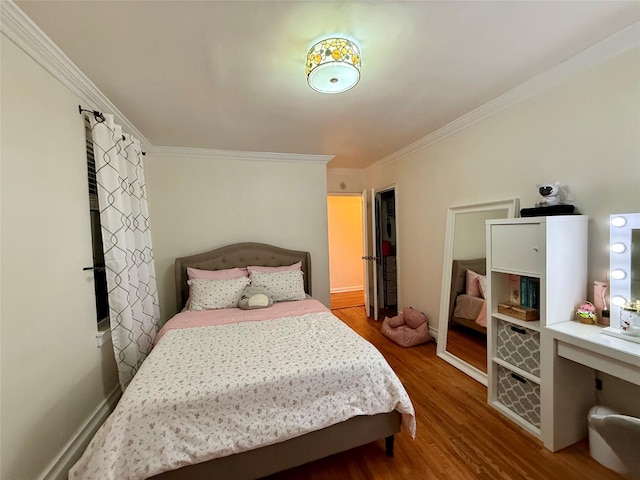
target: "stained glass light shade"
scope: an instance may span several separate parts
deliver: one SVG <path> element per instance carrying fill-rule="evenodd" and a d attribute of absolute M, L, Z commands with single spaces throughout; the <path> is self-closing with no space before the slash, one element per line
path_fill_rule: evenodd
<path fill-rule="evenodd" d="M 309 51 L 307 55 L 306 68 L 307 79 L 310 86 L 315 90 L 322 93 L 341 93 L 354 87 L 359 82 L 361 64 L 360 49 L 353 41 L 342 38 L 329 38 L 316 43 Z"/>

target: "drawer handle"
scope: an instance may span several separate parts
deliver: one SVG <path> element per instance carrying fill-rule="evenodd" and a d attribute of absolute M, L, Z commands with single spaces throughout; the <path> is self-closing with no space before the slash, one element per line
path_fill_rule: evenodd
<path fill-rule="evenodd" d="M 521 383 L 525 384 L 528 382 L 524 378 L 514 373 L 510 373 L 511 377 Z"/>
<path fill-rule="evenodd" d="M 521 334 L 527 334 L 527 333 L 526 329 L 520 327 L 514 326 L 510 326 L 510 329 L 515 332 Z"/>
<path fill-rule="evenodd" d="M 533 251 L 538 252 L 539 252 L 539 248 L 537 247 L 533 247 Z"/>

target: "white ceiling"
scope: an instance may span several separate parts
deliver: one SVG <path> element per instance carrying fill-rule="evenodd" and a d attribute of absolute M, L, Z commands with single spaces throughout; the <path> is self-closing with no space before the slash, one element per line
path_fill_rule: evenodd
<path fill-rule="evenodd" d="M 640 19 L 640 1 L 371 1 L 365 2 L 285 1 L 20 1 L 16 2 L 117 107 L 153 145 L 240 151 L 335 155 L 328 167 L 363 168 L 418 140 Z M 362 76 L 358 86 L 347 92 L 335 95 L 318 94 L 307 85 L 304 70 L 307 49 L 319 38 L 340 32 L 358 40 L 362 54 Z"/>

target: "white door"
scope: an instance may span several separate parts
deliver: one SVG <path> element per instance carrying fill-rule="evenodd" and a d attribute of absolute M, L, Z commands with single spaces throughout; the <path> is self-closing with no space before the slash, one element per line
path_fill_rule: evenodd
<path fill-rule="evenodd" d="M 364 260 L 365 308 L 368 316 L 373 316 L 374 320 L 378 321 L 378 295 L 377 272 L 377 259 L 376 224 L 378 213 L 375 191 L 372 187 L 371 192 L 371 227 L 369 232 L 367 217 L 368 216 L 367 207 L 367 189 L 364 190 L 362 196 L 363 228 L 363 240 L 364 244 L 363 248 L 364 254 L 362 258 Z M 372 285 L 369 283 L 372 278 Z"/>
<path fill-rule="evenodd" d="M 369 275 L 370 271 L 369 264 L 368 229 L 367 195 L 367 190 L 365 189 L 362 194 L 362 218 L 363 240 L 363 251 L 364 281 L 364 293 L 365 307 L 368 317 L 370 309 Z"/>

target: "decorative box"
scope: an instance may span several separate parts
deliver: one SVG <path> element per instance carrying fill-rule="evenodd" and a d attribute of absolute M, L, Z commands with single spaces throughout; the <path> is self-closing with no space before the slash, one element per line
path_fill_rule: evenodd
<path fill-rule="evenodd" d="M 520 305 L 508 303 L 499 303 L 498 306 L 498 313 L 499 313 L 524 321 L 533 321 L 539 319 L 539 315 L 538 310 L 529 307 L 525 307 Z"/>
<path fill-rule="evenodd" d="M 533 382 L 497 364 L 498 373 L 497 392 L 497 400 L 503 405 L 536 427 L 540 428 L 540 386 Z"/>
<path fill-rule="evenodd" d="M 497 353 L 497 357 L 525 371 L 540 377 L 540 332 L 506 322 L 502 320 L 498 320 L 497 327 L 497 340 L 496 345 Z"/>

